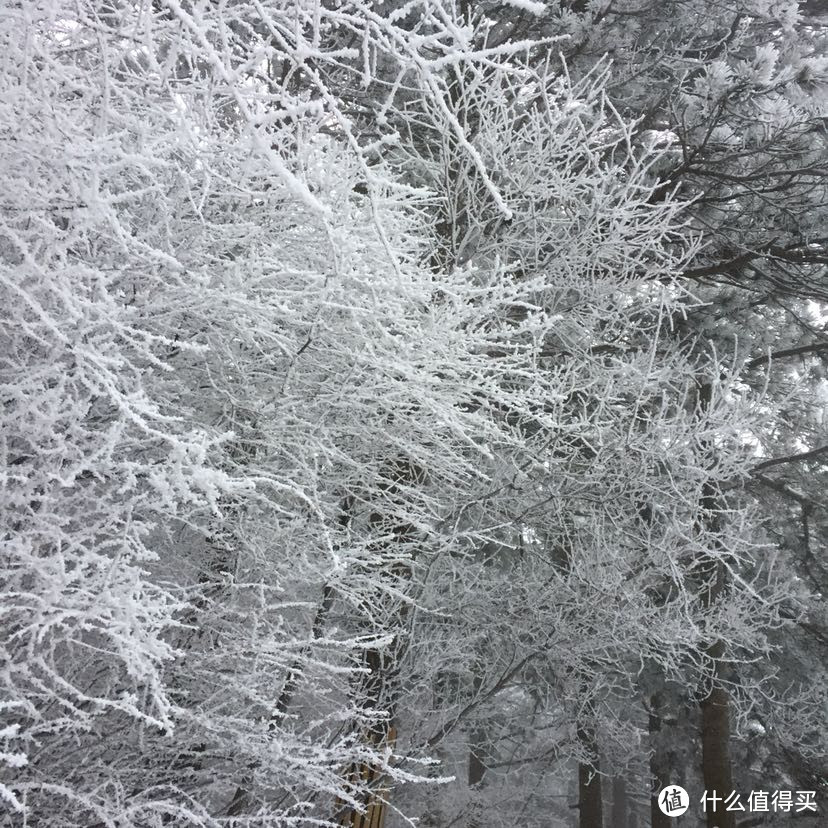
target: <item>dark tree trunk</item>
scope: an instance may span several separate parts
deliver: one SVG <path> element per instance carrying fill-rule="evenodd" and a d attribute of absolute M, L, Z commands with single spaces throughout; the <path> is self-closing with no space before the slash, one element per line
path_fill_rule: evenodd
<path fill-rule="evenodd" d="M 592 763 L 580 763 L 578 769 L 579 801 L 579 828 L 603 828 L 603 802 L 602 779 L 600 775 L 600 764 L 594 730 L 591 726 L 582 724 L 578 730 L 578 737 L 580 742 L 588 751 L 592 758 Z"/>
<path fill-rule="evenodd" d="M 623 777 L 617 776 L 613 778 L 612 791 L 612 807 L 611 824 L 612 828 L 628 828 L 628 822 L 629 804 L 626 787 L 626 783 Z"/>
<path fill-rule="evenodd" d="M 471 790 L 480 790 L 483 786 L 486 769 L 484 761 L 484 741 L 485 733 L 482 729 L 476 728 L 472 733 L 472 740 L 469 751 L 468 778 L 468 785 Z M 484 828 L 485 822 L 481 823 L 480 816 L 480 804 L 474 801 L 471 808 L 471 815 L 467 824 L 467 828 Z"/>
<path fill-rule="evenodd" d="M 483 782 L 486 770 L 485 758 L 486 746 L 486 734 L 485 729 L 480 723 L 475 723 L 470 734 L 468 774 L 468 782 L 469 788 L 474 789 L 481 787 Z M 473 697 L 478 698 L 483 682 L 483 664 L 476 658 L 473 669 Z"/>
<path fill-rule="evenodd" d="M 722 683 L 724 643 L 717 640 L 710 643 L 705 650 L 711 665 L 709 681 L 701 690 L 702 771 L 705 790 L 711 795 L 726 797 L 734 790 L 730 754 L 729 695 Z M 712 558 L 702 561 L 699 569 L 705 588 L 702 593 L 702 602 L 706 609 L 727 599 L 727 573 L 721 561 Z M 709 530 L 715 531 L 719 529 L 723 506 L 717 492 L 709 483 L 705 483 L 702 490 L 700 522 Z M 736 828 L 735 812 L 725 811 L 723 801 L 716 802 L 710 801 L 706 810 L 707 828 Z M 709 410 L 712 399 L 712 387 L 708 382 L 699 387 L 699 407 L 702 412 Z"/>
<path fill-rule="evenodd" d="M 482 783 L 484 779 L 486 768 L 484 761 L 484 744 L 485 732 L 480 728 L 476 728 L 472 733 L 472 741 L 470 745 L 468 772 L 468 784 L 470 788 L 474 789 L 482 787 Z"/>
<path fill-rule="evenodd" d="M 579 785 L 579 828 L 603 828 L 603 810 L 601 778 L 599 772 L 598 761 L 591 765 L 580 762 L 578 771 Z"/>
<path fill-rule="evenodd" d="M 726 690 L 720 686 L 714 686 L 708 696 L 701 701 L 703 778 L 705 789 L 711 796 L 713 791 L 723 798 L 729 795 L 733 789 L 732 769 L 730 755 L 729 696 Z M 726 811 L 722 802 L 718 802 L 716 812 L 711 811 L 712 805 L 708 805 L 706 816 L 708 828 L 736 828 L 735 813 Z"/>
<path fill-rule="evenodd" d="M 660 743 L 659 737 L 662 729 L 661 706 L 661 698 L 657 692 L 651 698 L 648 720 L 648 726 L 652 750 L 650 758 L 650 783 L 652 787 L 650 801 L 650 820 L 651 828 L 671 828 L 672 820 L 660 810 L 658 802 L 658 793 L 670 783 L 666 757 Z"/>

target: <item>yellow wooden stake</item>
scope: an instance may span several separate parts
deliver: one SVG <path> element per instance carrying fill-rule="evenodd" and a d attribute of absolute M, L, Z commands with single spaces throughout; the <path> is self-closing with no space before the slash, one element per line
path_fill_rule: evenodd
<path fill-rule="evenodd" d="M 370 789 L 366 810 L 362 814 L 353 807 L 348 808 L 339 820 L 339 825 L 345 828 L 384 828 L 387 806 L 387 799 L 390 793 L 390 787 L 382 784 L 382 775 L 377 767 L 369 764 L 364 764 L 358 769 L 358 774 L 369 786 L 373 783 L 381 783 Z M 393 749 L 396 741 L 396 730 L 391 726 L 384 737 L 385 744 Z M 344 806 L 341 800 L 337 800 L 337 806 Z"/>

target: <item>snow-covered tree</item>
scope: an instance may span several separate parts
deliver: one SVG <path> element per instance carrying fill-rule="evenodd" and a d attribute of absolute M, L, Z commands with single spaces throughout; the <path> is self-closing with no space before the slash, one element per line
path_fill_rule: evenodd
<path fill-rule="evenodd" d="M 362 825 L 426 811 L 403 783 L 438 783 L 471 758 L 473 792 L 444 785 L 445 805 L 430 811 L 475 819 L 496 765 L 520 763 L 542 779 L 554 760 L 574 758 L 587 770 L 643 729 L 629 703 L 643 669 L 697 687 L 719 676 L 719 662 L 764 654 L 781 604 L 775 580 L 746 571 L 764 542 L 748 502 L 732 497 L 750 471 L 756 420 L 775 405 L 749 393 L 714 351 L 680 335 L 700 301 L 680 280 L 699 251 L 682 202 L 663 189 L 671 155 L 618 114 L 602 67 L 568 76 L 558 59 L 538 60 L 538 44 L 481 41 L 470 11 L 431 0 L 381 8 L 372 2 L 52 0 L 3 8 L 0 168 L 8 185 L 0 206 L 0 385 L 2 389 L 2 675 L 0 779 L 4 826 Z M 729 573 L 727 601 L 711 600 L 713 575 Z"/>

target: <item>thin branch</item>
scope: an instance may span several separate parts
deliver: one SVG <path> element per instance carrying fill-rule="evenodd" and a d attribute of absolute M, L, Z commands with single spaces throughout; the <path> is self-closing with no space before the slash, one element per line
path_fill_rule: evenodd
<path fill-rule="evenodd" d="M 784 457 L 770 459 L 759 464 L 753 467 L 751 471 L 754 475 L 768 468 L 787 463 L 802 462 L 812 459 L 828 452 L 828 444 L 809 451 Z"/>
<path fill-rule="evenodd" d="M 764 364 L 770 362 L 783 358 L 811 353 L 828 352 L 828 342 L 823 342 L 786 349 L 774 352 L 748 361 L 744 366 L 744 370 L 749 370 Z"/>

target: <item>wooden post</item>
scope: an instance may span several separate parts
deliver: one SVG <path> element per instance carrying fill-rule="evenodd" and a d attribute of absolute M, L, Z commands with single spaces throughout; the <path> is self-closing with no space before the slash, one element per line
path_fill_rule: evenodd
<path fill-rule="evenodd" d="M 344 828 L 384 828 L 387 809 L 387 801 L 390 790 L 381 769 L 373 765 L 366 763 L 353 769 L 353 778 L 362 780 L 369 788 L 364 803 L 364 808 L 359 810 L 337 799 L 337 811 L 342 811 L 338 824 Z M 384 734 L 380 743 L 393 749 L 396 742 L 396 729 L 391 725 Z"/>
<path fill-rule="evenodd" d="M 393 630 L 393 641 L 387 648 L 371 647 L 364 652 L 363 662 L 368 671 L 359 678 L 357 693 L 366 709 L 384 710 L 387 716 L 368 727 L 364 739 L 379 752 L 395 745 L 396 731 L 392 723 L 401 689 L 397 686 L 397 673 L 401 656 L 405 648 L 406 622 L 410 606 L 396 598 L 389 598 L 381 593 L 373 601 L 372 610 L 387 617 L 385 631 Z M 380 564 L 381 571 L 401 585 L 407 584 L 411 577 L 411 565 L 406 558 L 413 558 L 413 547 L 419 539 L 418 531 L 400 513 L 394 514 L 396 507 L 405 507 L 405 488 L 424 484 L 426 477 L 425 470 L 408 458 L 400 457 L 386 463 L 380 473 L 381 479 L 377 487 L 385 502 L 383 510 L 373 511 L 368 518 L 368 528 L 379 539 L 368 547 L 380 555 L 391 551 L 390 562 Z M 369 762 L 352 769 L 351 781 L 367 789 L 362 807 L 356 807 L 337 801 L 336 819 L 339 825 L 348 828 L 383 828 L 390 789 L 382 769 Z"/>

